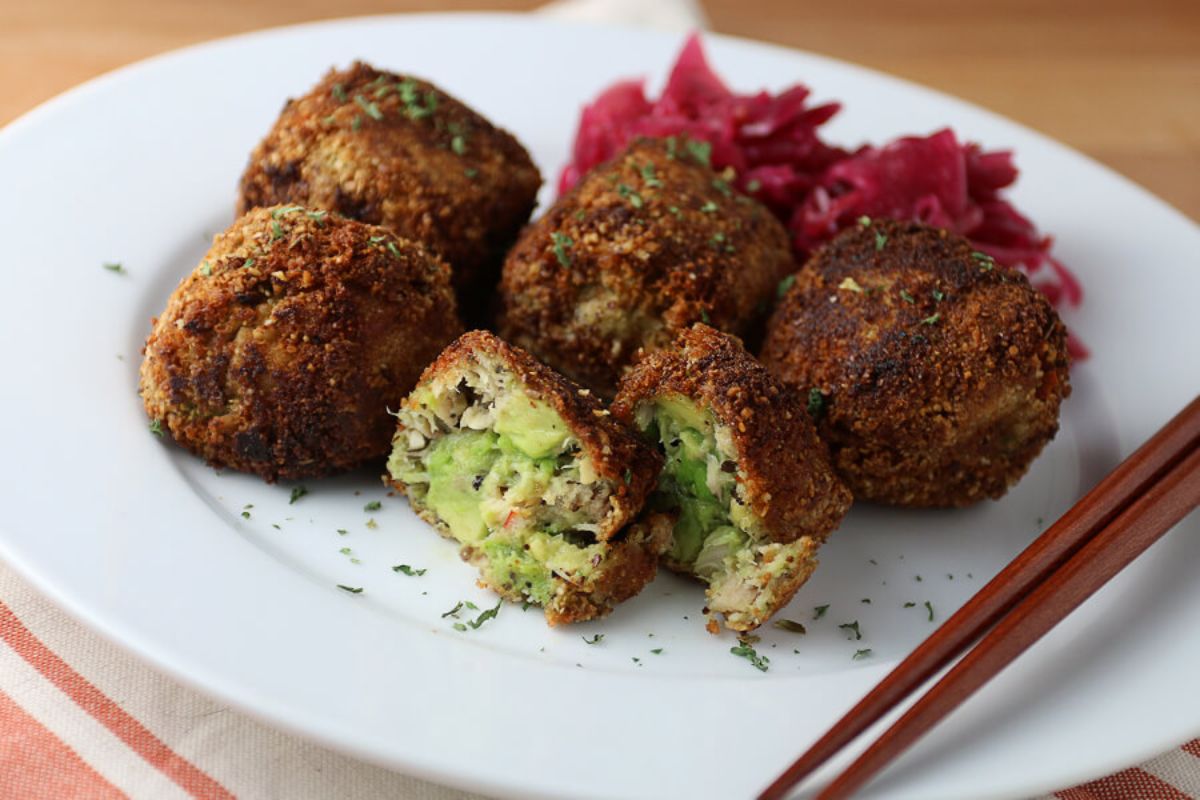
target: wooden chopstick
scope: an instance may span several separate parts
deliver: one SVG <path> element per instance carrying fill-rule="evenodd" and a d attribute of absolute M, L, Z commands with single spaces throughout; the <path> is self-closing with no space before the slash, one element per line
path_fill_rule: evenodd
<path fill-rule="evenodd" d="M 760 800 L 777 800 L 953 660 L 1010 611 L 1134 502 L 1166 478 L 1189 454 L 1200 448 L 1200 397 L 1195 399 L 1104 479 L 941 626 L 760 795 Z"/>
<path fill-rule="evenodd" d="M 819 796 L 817 800 L 832 800 L 848 796 L 1044 635 L 1200 504 L 1200 448 L 1194 451 L 1124 511 L 1000 621 L 997 625 Z"/>

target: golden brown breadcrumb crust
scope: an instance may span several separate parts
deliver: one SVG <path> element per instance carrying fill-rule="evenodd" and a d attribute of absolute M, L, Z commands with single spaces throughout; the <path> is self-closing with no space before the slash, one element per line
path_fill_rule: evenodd
<path fill-rule="evenodd" d="M 764 315 L 778 281 L 794 268 L 786 231 L 764 206 L 732 189 L 730 184 L 697 159 L 688 140 L 638 140 L 613 160 L 594 169 L 543 216 L 524 231 L 505 262 L 501 283 L 500 333 L 535 354 L 556 369 L 609 397 L 615 392 L 618 379 L 639 348 L 650 350 L 666 346 L 678 331 L 702 320 L 721 330 L 744 334 Z"/>
<path fill-rule="evenodd" d="M 633 425 L 639 406 L 661 397 L 679 395 L 712 412 L 718 425 L 728 428 L 736 453 L 736 478 L 739 498 L 749 506 L 762 525 L 758 539 L 786 543 L 808 536 L 819 542 L 840 524 L 852 501 L 850 492 L 832 471 L 826 446 L 817 435 L 804 405 L 794 391 L 779 382 L 743 348 L 738 340 L 700 323 L 680 332 L 673 346 L 646 356 L 626 375 L 612 407 L 614 417 Z"/>
<path fill-rule="evenodd" d="M 770 321 L 761 356 L 766 367 L 804 396 L 815 388 L 814 405 L 822 407 L 818 430 L 831 446 L 835 466 L 859 499 L 906 506 L 963 506 L 1004 494 L 1057 431 L 1060 404 L 1070 391 L 1065 329 L 1051 305 L 1019 272 L 1002 267 L 959 236 L 914 223 L 877 221 L 845 231 L 820 251 L 801 269 Z"/>
<path fill-rule="evenodd" d="M 579 386 L 539 361 L 521 348 L 511 345 L 488 331 L 476 330 L 462 335 L 446 348 L 421 375 L 418 386 L 431 382 L 445 373 L 457 374 L 464 363 L 480 364 L 479 353 L 506 364 L 530 398 L 547 404 L 557 413 L 588 455 L 598 476 L 614 484 L 610 515 L 596 522 L 601 526 L 596 537 L 602 541 L 611 538 L 638 514 L 657 482 L 663 461 L 661 455 L 630 428 L 616 420 L 592 392 Z M 404 403 L 411 407 L 419 405 L 414 392 Z M 405 428 L 401 421 L 395 437 L 401 439 Z M 396 481 L 397 488 L 405 492 L 405 487 Z"/>
<path fill-rule="evenodd" d="M 429 360 L 460 331 L 447 264 L 422 246 L 376 227 L 295 206 L 253 210 L 217 237 L 200 265 L 177 286 L 146 342 L 139 389 L 148 415 L 172 435 L 176 442 L 217 466 L 254 473 L 269 481 L 320 476 L 346 470 L 387 453 L 393 425 L 386 409 L 399 404 Z"/>
<path fill-rule="evenodd" d="M 426 81 L 374 69 L 358 61 L 346 70 L 332 70 L 305 96 L 288 101 L 267 137 L 255 149 L 241 181 L 239 211 L 281 203 L 298 203 L 389 228 L 401 236 L 419 241 L 443 255 L 452 265 L 456 290 L 474 300 L 491 295 L 502 256 L 533 210 L 542 178 L 526 150 L 517 140 L 456 99 Z"/>

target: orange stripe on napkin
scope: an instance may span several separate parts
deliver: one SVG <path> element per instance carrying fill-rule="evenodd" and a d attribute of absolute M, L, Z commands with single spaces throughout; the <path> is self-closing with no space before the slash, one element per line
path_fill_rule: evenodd
<path fill-rule="evenodd" d="M 1111 776 L 1056 793 L 1060 800 L 1139 800 L 1194 800 L 1190 797 L 1146 771 L 1135 767 L 1118 772 Z"/>
<path fill-rule="evenodd" d="M 84 761 L 54 733 L 47 728 L 4 693 L 0 691 L 0 773 L 3 777 L 3 796 L 31 800 L 66 800 L 71 797 L 104 800 L 125 798 L 124 794 Z"/>
<path fill-rule="evenodd" d="M 192 796 L 209 800 L 234 800 L 234 796 L 215 780 L 173 751 L 151 732 L 72 668 L 31 633 L 5 603 L 0 602 L 0 636 L 11 648 L 78 705 L 146 760 Z"/>

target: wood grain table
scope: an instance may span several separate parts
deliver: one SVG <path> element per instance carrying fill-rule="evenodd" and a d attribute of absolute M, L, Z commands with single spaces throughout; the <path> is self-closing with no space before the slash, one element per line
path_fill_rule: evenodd
<path fill-rule="evenodd" d="M 860 63 L 970 100 L 1059 139 L 1130 177 L 1195 219 L 1200 219 L 1200 2 L 1193 0 L 868 0 L 838 3 L 791 0 L 702 0 L 715 31 L 783 44 Z M 335 5 L 321 0 L 61 0 L 0 0 L 0 126 L 81 81 L 122 65 L 187 44 L 267 27 L 339 16 L 417 11 L 526 10 L 540 5 L 536 0 L 494 0 L 490 3 L 416 0 L 349 0 Z"/>

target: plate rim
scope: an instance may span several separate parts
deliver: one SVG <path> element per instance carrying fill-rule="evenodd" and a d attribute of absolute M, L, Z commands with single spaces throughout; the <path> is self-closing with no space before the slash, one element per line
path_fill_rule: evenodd
<path fill-rule="evenodd" d="M 294 725 L 285 717 L 241 700 L 178 669 L 149 642 L 141 642 L 118 626 L 71 600 L 70 595 L 11 548 L 5 525 L 0 526 L 0 555 L 13 569 L 56 605 L 85 626 L 177 680 L 273 726 L 368 761 L 396 769 L 398 764 L 406 773 L 444 784 L 485 792 L 521 793 L 526 796 L 544 796 L 517 782 L 503 785 L 460 773 L 426 769 L 421 763 L 388 756 Z M 29 110 L 0 129 L 0 152 L 8 146 L 11 137 L 41 122 L 42 118 L 109 84 L 156 67 L 161 62 L 175 60 L 217 46 L 249 41 L 268 35 L 285 35 L 300 30 L 319 30 L 335 26 L 357 26 L 374 20 L 391 23 L 415 20 L 476 25 L 497 21 L 542 27 L 593 30 L 597 28 L 644 33 L 645 29 L 623 25 L 580 23 L 525 14 L 460 12 L 448 13 L 364 15 L 326 19 L 257 30 L 214 39 L 159 53 L 114 69 L 67 90 Z M 947 93 L 884 72 L 820 54 L 744 38 L 704 32 L 705 38 L 823 62 L 840 70 L 857 72 L 874 80 L 897 83 L 983 115 L 1030 136 L 1059 155 L 1068 154 L 1120 183 L 1124 190 L 1134 190 L 1141 202 L 1150 201 L 1159 213 L 1167 213 L 1200 231 L 1200 227 L 1187 215 L 1127 177 L 1092 158 L 1032 128 Z M 867 669 L 881 675 L 896 661 L 892 660 Z M 1164 747 L 1145 746 L 1148 757 L 1162 752 Z M 1140 763 L 1147 756 L 1139 756 L 1128 763 Z M 1096 776 L 1090 772 L 1079 780 Z M 993 796 L 1014 796 L 1008 792 Z"/>

